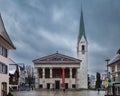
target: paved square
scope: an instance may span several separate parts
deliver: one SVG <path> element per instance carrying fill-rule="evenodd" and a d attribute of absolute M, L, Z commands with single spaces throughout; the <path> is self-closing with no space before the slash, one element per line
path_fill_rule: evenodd
<path fill-rule="evenodd" d="M 104 96 L 105 94 L 105 92 L 104 91 L 100 91 L 99 95 L 97 91 L 95 91 L 84 90 L 82 91 L 64 91 L 66 92 L 60 91 L 51 91 L 47 90 L 49 91 L 45 90 L 47 91 L 24 91 L 14 92 L 13 93 L 12 92 L 13 96 Z"/>

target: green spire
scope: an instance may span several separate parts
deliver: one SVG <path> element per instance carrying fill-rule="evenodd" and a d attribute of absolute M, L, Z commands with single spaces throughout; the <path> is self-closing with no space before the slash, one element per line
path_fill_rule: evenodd
<path fill-rule="evenodd" d="M 80 26 L 78 38 L 78 43 L 79 43 L 82 37 L 83 35 L 87 41 L 87 39 L 86 38 L 84 25 L 83 15 L 82 8 L 81 9 L 81 15 L 80 22 Z"/>

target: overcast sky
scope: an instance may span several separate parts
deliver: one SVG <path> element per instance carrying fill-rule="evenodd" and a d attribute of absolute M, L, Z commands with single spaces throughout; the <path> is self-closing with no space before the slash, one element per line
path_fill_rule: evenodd
<path fill-rule="evenodd" d="M 105 73 L 103 72 L 107 69 L 106 67 L 106 63 L 105 59 L 112 58 L 116 53 L 116 52 L 120 47 L 120 0 L 82 0 L 82 4 L 81 4 L 81 0 L 0 0 L 0 12 L 2 16 L 5 26 L 6 30 L 14 44 L 17 49 L 10 52 L 10 58 L 11 58 L 17 63 L 22 63 L 29 64 L 33 65 L 32 60 L 48 55 L 53 54 L 57 51 L 59 51 L 59 53 L 67 55 L 73 57 L 77 57 L 76 49 L 77 45 L 77 40 L 79 29 L 80 17 L 81 5 L 82 5 L 84 19 L 85 27 L 86 34 L 89 45 L 88 52 L 89 52 L 88 59 L 89 57 L 88 64 L 88 69 L 90 74 L 93 74 L 97 72 Z"/>

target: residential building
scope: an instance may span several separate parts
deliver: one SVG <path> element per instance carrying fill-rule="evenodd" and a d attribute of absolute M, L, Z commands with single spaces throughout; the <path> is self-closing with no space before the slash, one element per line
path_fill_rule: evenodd
<path fill-rule="evenodd" d="M 110 67 L 110 72 L 109 79 L 110 77 L 112 82 L 116 87 L 117 94 L 119 94 L 120 96 L 120 48 L 117 52 L 116 56 L 112 59 L 110 60 L 112 61 L 110 61 L 108 66 Z"/>
<path fill-rule="evenodd" d="M 94 75 L 90 75 L 89 79 L 90 85 L 89 87 L 91 88 L 95 88 L 96 81 L 96 77 Z"/>
<path fill-rule="evenodd" d="M 0 16 L 0 96 L 6 96 L 6 95 L 9 91 L 9 75 L 8 71 L 9 65 L 9 50 L 15 49 L 15 48 L 9 36 L 6 31 L 3 21 L 1 15 Z"/>
<path fill-rule="evenodd" d="M 26 75 L 25 64 L 21 64 L 23 63 L 19 64 L 18 63 L 19 69 L 19 84 L 25 84 L 25 79 L 27 76 Z"/>
<path fill-rule="evenodd" d="M 26 73 L 24 64 L 9 64 L 9 82 L 10 86 L 9 84 L 10 88 L 17 90 L 18 88 L 21 84 L 25 84 L 25 79 Z"/>

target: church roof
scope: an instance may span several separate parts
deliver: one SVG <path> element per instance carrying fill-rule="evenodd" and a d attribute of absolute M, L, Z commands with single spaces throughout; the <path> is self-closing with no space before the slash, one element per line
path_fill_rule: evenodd
<path fill-rule="evenodd" d="M 69 62 L 67 61 L 72 62 L 80 62 L 81 60 L 75 58 L 65 55 L 58 53 L 57 53 L 50 55 L 46 56 L 33 60 L 34 63 L 45 62 L 43 61 L 48 62 L 52 62 L 50 61 L 55 62 L 60 62 L 58 61 L 63 62 Z"/>
<path fill-rule="evenodd" d="M 82 37 L 83 35 L 87 41 L 87 39 L 85 33 L 85 29 L 84 24 L 83 13 L 81 8 L 81 15 L 80 22 L 80 26 L 78 38 L 78 43 L 79 43 Z"/>
<path fill-rule="evenodd" d="M 7 33 L 5 28 L 4 25 L 1 15 L 0 13 L 0 38 L 1 38 L 7 43 L 11 46 L 11 49 L 16 49 L 11 40 L 8 34 Z"/>

